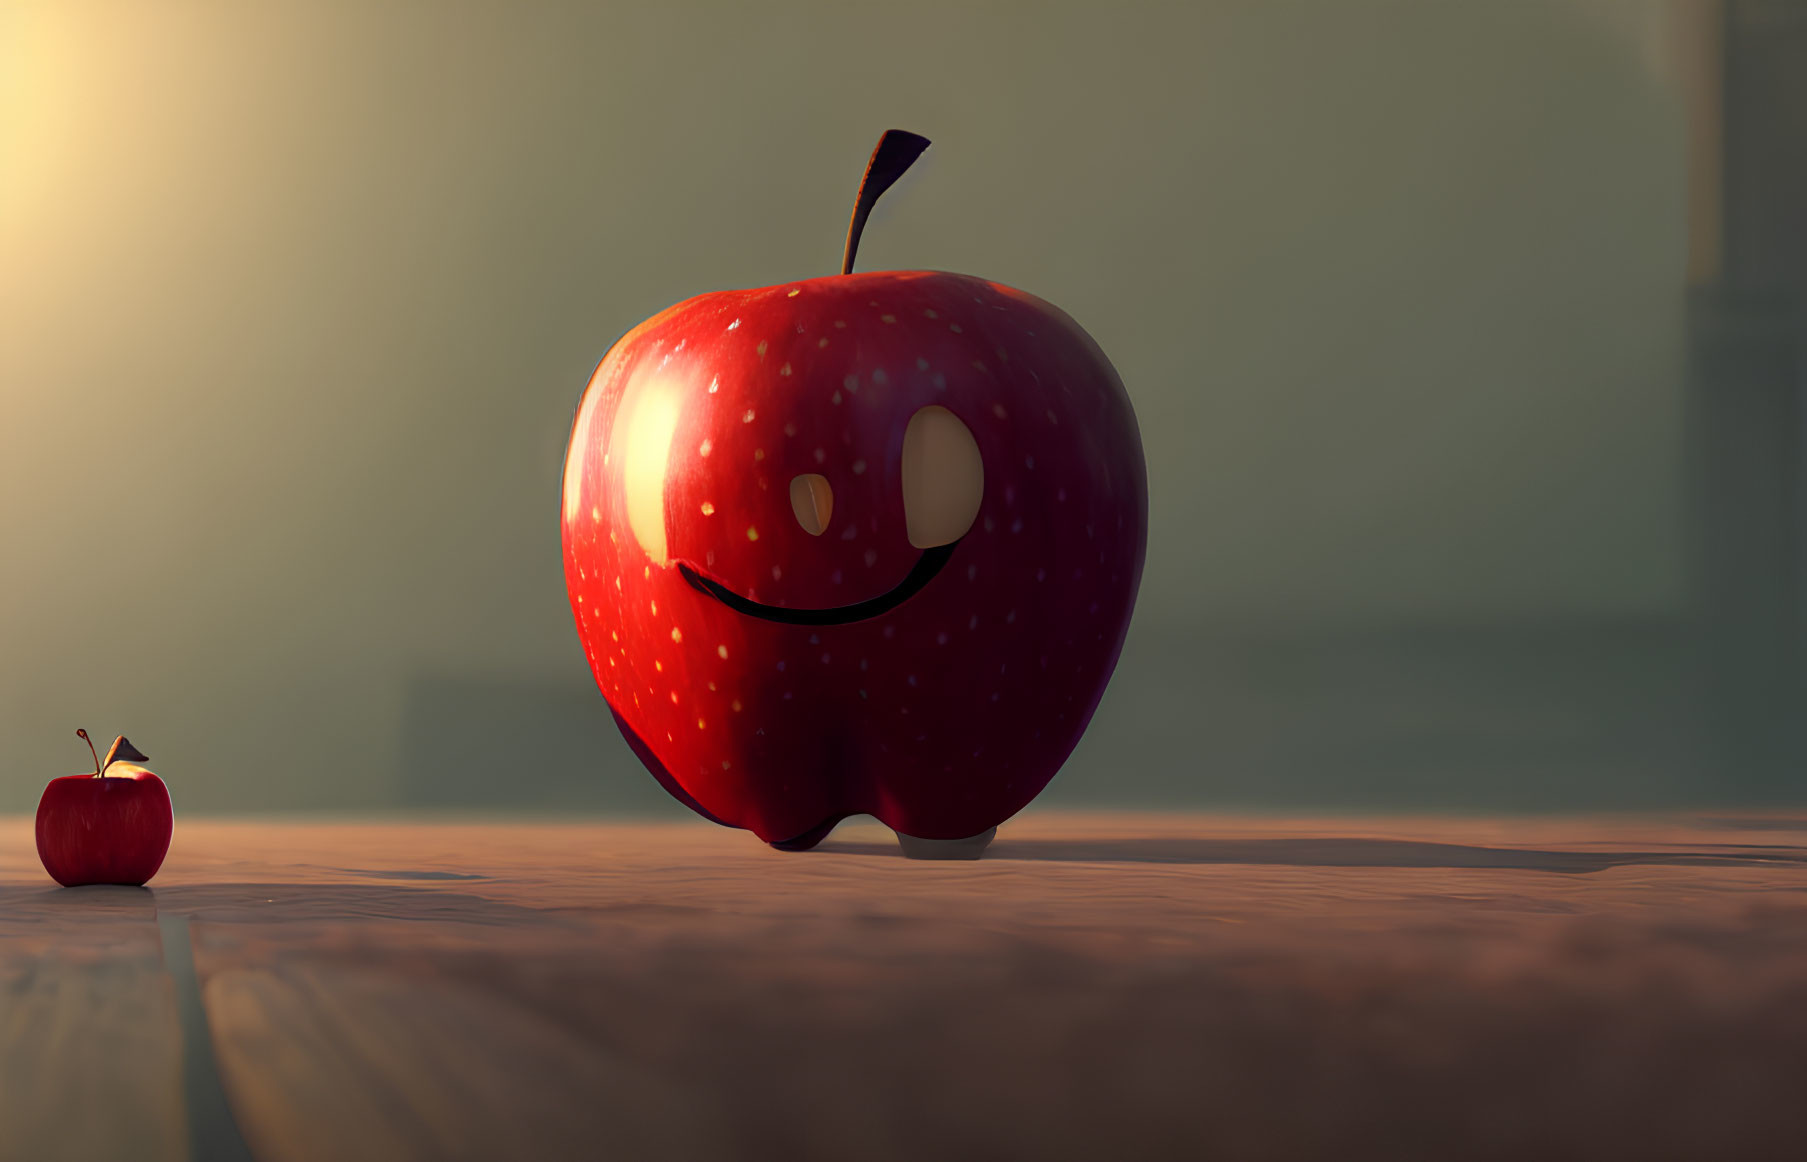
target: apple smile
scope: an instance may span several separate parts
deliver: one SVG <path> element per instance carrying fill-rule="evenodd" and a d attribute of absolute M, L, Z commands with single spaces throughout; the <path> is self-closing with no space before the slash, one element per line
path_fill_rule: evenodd
<path fill-rule="evenodd" d="M 946 565 L 959 541 L 955 540 L 923 551 L 907 576 L 896 586 L 877 597 L 850 605 L 817 609 L 798 609 L 772 606 L 747 599 L 713 580 L 703 576 L 688 564 L 680 562 L 679 569 L 685 581 L 701 592 L 716 599 L 735 611 L 744 615 L 781 623 L 816 626 L 845 624 L 870 619 L 891 611 L 925 587 Z"/>

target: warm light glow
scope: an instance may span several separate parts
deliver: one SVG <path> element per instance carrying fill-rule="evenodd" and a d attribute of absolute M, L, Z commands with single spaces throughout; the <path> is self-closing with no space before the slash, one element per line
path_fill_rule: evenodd
<path fill-rule="evenodd" d="M 679 394 L 667 380 L 630 383 L 615 419 L 609 445 L 611 456 L 620 456 L 624 497 L 630 529 L 646 554 L 662 566 L 669 563 L 664 507 L 664 494 L 668 463 L 681 410 Z"/>
<path fill-rule="evenodd" d="M 207 32 L 171 14 L 72 4 L 0 5 L 0 265 L 29 271 L 35 298 L 64 293 L 91 277 L 93 266 L 118 258 L 118 240 L 137 241 L 149 225 L 166 229 L 192 211 L 193 191 L 170 177 L 183 157 L 169 140 L 171 123 L 190 129 L 182 144 L 206 139 L 211 126 L 186 117 L 191 108 L 212 106 L 220 124 L 240 114 L 216 101 L 202 86 L 179 87 L 173 83 L 185 68 L 192 72 L 214 47 Z M 145 99 L 145 86 L 155 86 L 156 100 Z"/>
<path fill-rule="evenodd" d="M 65 95 L 54 91 L 46 73 L 55 49 L 48 36 L 43 12 L 22 8 L 0 9 L 0 239 L 17 232 L 29 192 L 44 187 L 49 172 L 57 168 L 53 154 L 59 144 L 53 114 L 60 104 L 53 99 Z"/>

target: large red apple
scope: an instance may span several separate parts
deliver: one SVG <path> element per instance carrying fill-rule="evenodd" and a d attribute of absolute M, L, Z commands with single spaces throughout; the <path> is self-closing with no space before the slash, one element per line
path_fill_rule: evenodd
<path fill-rule="evenodd" d="M 1119 377 L 1095 342 L 1061 310 L 1026 293 L 975 277 L 933 271 L 849 273 L 869 207 L 928 143 L 895 130 L 882 137 L 860 190 L 841 274 L 754 290 L 706 294 L 671 307 L 625 334 L 600 362 L 577 409 L 564 472 L 563 541 L 568 593 L 589 664 L 631 748 L 669 792 L 705 816 L 790 850 L 814 846 L 842 817 L 869 812 L 904 840 L 970 840 L 968 855 L 1048 784 L 1084 732 L 1118 659 L 1140 579 L 1146 544 L 1146 474 L 1135 417 Z"/>
<path fill-rule="evenodd" d="M 36 814 L 36 842 L 41 861 L 52 878 L 65 887 L 93 884 L 143 885 L 158 872 L 171 841 L 173 822 L 171 799 L 161 778 L 137 764 L 147 759 L 120 735 L 103 763 L 96 754 L 94 774 L 55 778 L 46 787 Z M 94 749 L 84 729 L 77 734 Z"/>

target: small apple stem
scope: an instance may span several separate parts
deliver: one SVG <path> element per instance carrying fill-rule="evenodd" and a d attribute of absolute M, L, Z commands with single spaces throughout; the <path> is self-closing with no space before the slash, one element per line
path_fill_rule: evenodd
<path fill-rule="evenodd" d="M 929 139 L 907 131 L 892 129 L 882 134 L 870 158 L 859 188 L 846 240 L 841 275 L 852 274 L 858 245 L 869 214 L 879 197 L 894 184 L 930 144 Z"/>
<path fill-rule="evenodd" d="M 88 744 L 91 753 L 94 757 L 95 767 L 94 777 L 102 777 L 102 766 L 91 740 L 85 729 L 78 728 L 77 733 L 80 738 Z"/>

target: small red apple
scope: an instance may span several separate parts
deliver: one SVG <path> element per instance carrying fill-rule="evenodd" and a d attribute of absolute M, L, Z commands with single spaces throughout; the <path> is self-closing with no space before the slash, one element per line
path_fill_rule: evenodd
<path fill-rule="evenodd" d="M 52 878 L 65 887 L 95 884 L 143 885 L 157 873 L 170 845 L 173 826 L 172 806 L 167 787 L 157 775 L 139 765 L 148 758 L 119 735 L 103 763 L 96 753 L 94 774 L 56 778 L 47 785 L 36 814 L 36 842 L 41 861 Z M 95 753 L 85 729 L 76 732 Z"/>
<path fill-rule="evenodd" d="M 898 833 L 906 854 L 977 855 L 997 825 L 1036 796 L 1066 760 L 1092 716 L 1121 651 L 1143 568 L 1147 519 L 1146 472 L 1134 413 L 1121 381 L 1096 343 L 1063 311 L 1022 291 L 967 275 L 919 271 L 852 273 L 855 250 L 872 204 L 929 144 L 923 137 L 891 130 L 873 153 L 856 204 L 840 274 L 766 288 L 705 294 L 672 307 L 630 330 L 600 361 L 575 415 L 563 480 L 563 543 L 568 595 L 591 669 L 630 747 L 667 790 L 699 813 L 792 851 L 814 846 L 844 816 L 871 813 Z"/>

